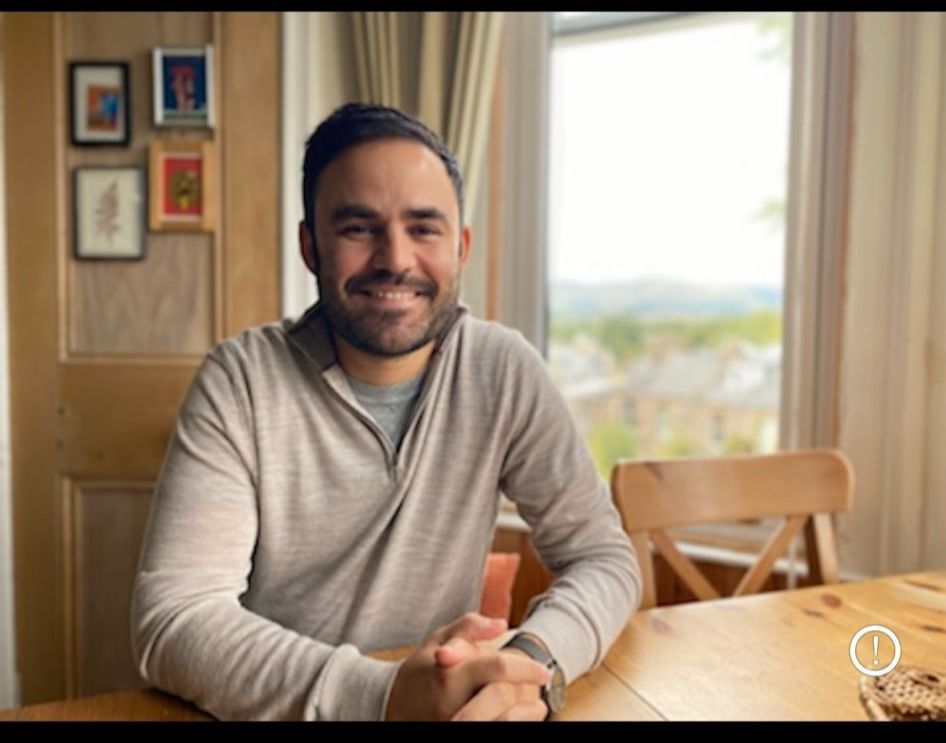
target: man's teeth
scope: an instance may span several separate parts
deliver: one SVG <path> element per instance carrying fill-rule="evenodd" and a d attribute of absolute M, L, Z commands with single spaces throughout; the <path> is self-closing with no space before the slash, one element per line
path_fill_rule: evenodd
<path fill-rule="evenodd" d="M 415 292 L 397 292 L 378 291 L 372 292 L 372 296 L 376 298 L 387 299 L 407 299 L 419 295 Z"/>

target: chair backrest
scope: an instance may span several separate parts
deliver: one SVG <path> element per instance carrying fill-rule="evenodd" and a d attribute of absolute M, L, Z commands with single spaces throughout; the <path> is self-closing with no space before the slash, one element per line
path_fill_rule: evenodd
<path fill-rule="evenodd" d="M 831 514 L 850 510 L 853 500 L 854 474 L 850 461 L 836 449 L 814 449 L 773 454 L 693 459 L 619 461 L 612 470 L 612 493 L 624 525 L 637 551 L 644 584 L 642 609 L 657 605 L 651 542 L 699 599 L 719 598 L 718 592 L 666 534 L 667 527 L 785 516 L 785 523 L 771 536 L 755 564 L 748 570 L 733 595 L 737 596 L 756 592 L 765 584 L 778 557 L 785 552 L 793 537 L 805 526 L 810 575 L 814 582 L 838 583 L 837 553 Z"/>

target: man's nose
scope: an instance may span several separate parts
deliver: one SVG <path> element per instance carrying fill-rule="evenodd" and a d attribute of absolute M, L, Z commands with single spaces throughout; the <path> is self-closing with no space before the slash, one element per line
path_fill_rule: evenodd
<path fill-rule="evenodd" d="M 384 269 L 395 274 L 400 274 L 414 267 L 415 260 L 414 247 L 409 235 L 397 229 L 392 228 L 384 231 L 379 234 L 372 259 L 372 266 L 376 269 Z"/>

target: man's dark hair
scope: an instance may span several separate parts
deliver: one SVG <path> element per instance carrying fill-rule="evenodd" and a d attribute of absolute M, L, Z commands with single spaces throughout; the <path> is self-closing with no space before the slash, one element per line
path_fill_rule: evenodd
<path fill-rule="evenodd" d="M 460 222 L 462 227 L 464 201 L 463 178 L 456 159 L 439 137 L 419 120 L 393 108 L 359 103 L 349 103 L 337 109 L 317 127 L 306 143 L 303 171 L 302 195 L 303 199 L 305 226 L 314 240 L 314 206 L 319 177 L 324 169 L 343 152 L 352 147 L 370 141 L 389 138 L 412 139 L 424 145 L 440 157 L 454 186 L 459 205 Z"/>

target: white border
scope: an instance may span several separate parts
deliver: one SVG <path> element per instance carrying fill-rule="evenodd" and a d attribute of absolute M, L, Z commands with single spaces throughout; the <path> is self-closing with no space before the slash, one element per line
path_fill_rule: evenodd
<path fill-rule="evenodd" d="M 306 139 L 317 124 L 343 103 L 358 99 L 352 50 L 347 30 L 349 21 L 344 13 L 325 11 L 321 12 L 287 12 L 282 14 L 282 195 L 281 310 L 283 317 L 297 317 L 317 299 L 316 281 L 304 265 L 299 251 L 298 226 L 303 217 L 301 193 L 303 156 Z"/>
<path fill-rule="evenodd" d="M 73 256 L 78 259 L 139 260 L 145 258 L 146 244 L 146 207 L 147 197 L 144 167 L 136 165 L 124 166 L 80 166 L 75 169 L 73 177 L 74 199 L 73 209 L 74 231 L 73 239 L 74 243 Z M 96 251 L 93 246 L 84 244 L 89 222 L 93 220 L 92 212 L 95 204 L 87 203 L 91 194 L 87 192 L 93 183 L 103 176 L 107 178 L 110 172 L 117 178 L 124 176 L 133 178 L 136 190 L 133 194 L 126 193 L 126 199 L 132 203 L 123 208 L 121 216 L 123 223 L 132 225 L 138 230 L 133 237 L 134 244 L 131 248 L 123 247 L 112 252 L 100 250 Z"/>
<path fill-rule="evenodd" d="M 214 103 L 216 92 L 213 58 L 213 44 L 208 44 L 203 47 L 192 47 L 160 46 L 152 48 L 153 124 L 158 127 L 190 127 L 214 129 L 215 123 L 215 110 Z M 162 68 L 163 57 L 168 56 L 202 55 L 205 59 L 205 87 L 207 114 L 205 121 L 168 121 L 164 119 Z"/>
<path fill-rule="evenodd" d="M 9 379 L 8 309 L 6 245 L 5 176 L 4 152 L 0 149 L 0 708 L 14 707 L 21 703 L 17 680 L 16 663 L 12 529 L 10 412 Z M 5 111 L 3 106 L 2 83 L 0 78 L 0 141 L 5 135 Z M 3 15 L 0 13 L 0 30 L 3 26 Z"/>
<path fill-rule="evenodd" d="M 282 158 L 281 181 L 281 281 L 280 304 L 282 317 L 298 317 L 316 298 L 314 277 L 303 266 L 298 247 L 298 224 L 303 218 L 301 199 L 302 161 L 309 120 L 309 91 L 312 84 L 310 58 L 310 29 L 309 14 L 300 12 L 284 12 L 282 16 L 282 130 L 281 153 Z"/>
<path fill-rule="evenodd" d="M 72 106 L 71 134 L 75 145 L 94 144 L 113 144 L 117 146 L 126 146 L 131 140 L 126 124 L 132 119 L 127 109 L 129 104 L 129 82 L 127 78 L 128 67 L 120 63 L 100 64 L 78 63 L 72 70 L 71 80 Z M 118 87 L 121 92 L 120 107 L 118 111 L 119 130 L 112 132 L 90 130 L 87 125 L 87 91 L 90 86 L 96 84 L 101 85 L 106 84 Z"/>

